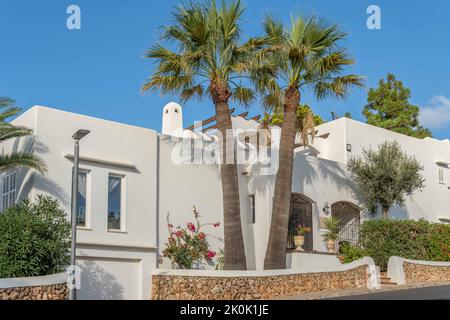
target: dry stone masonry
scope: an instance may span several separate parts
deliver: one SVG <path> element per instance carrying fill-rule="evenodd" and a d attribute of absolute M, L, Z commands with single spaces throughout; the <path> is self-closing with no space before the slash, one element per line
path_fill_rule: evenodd
<path fill-rule="evenodd" d="M 363 287 L 367 284 L 367 266 L 360 266 L 351 270 L 336 272 L 328 272 L 293 274 L 287 275 L 246 277 L 192 276 L 168 275 L 153 275 L 152 288 L 152 300 L 248 300 L 271 299 L 292 296 L 307 292 L 315 292 L 319 291 Z"/>
<path fill-rule="evenodd" d="M 436 266 L 420 264 L 416 264 L 407 262 L 404 262 L 403 265 L 406 283 L 416 283 L 431 282 L 446 281 L 450 281 L 450 266 Z"/>
<path fill-rule="evenodd" d="M 45 286 L 27 287 L 23 287 L 0 289 L 0 300 L 66 300 L 68 296 L 68 289 L 66 283 L 62 284 L 58 284 Z"/>

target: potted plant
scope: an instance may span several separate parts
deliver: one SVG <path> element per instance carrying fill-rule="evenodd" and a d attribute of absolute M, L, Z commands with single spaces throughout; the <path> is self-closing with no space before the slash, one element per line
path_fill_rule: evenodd
<path fill-rule="evenodd" d="M 294 243 L 296 247 L 295 251 L 303 251 L 302 245 L 303 247 L 304 243 L 304 236 L 307 231 L 306 228 L 305 228 L 300 225 L 297 228 L 297 234 L 298 235 L 294 236 Z"/>
<path fill-rule="evenodd" d="M 336 253 L 336 243 L 339 237 L 339 228 L 340 220 L 337 218 L 332 216 L 327 218 L 326 218 L 322 221 L 324 221 L 324 226 L 326 231 L 322 236 L 324 239 L 329 253 Z"/>

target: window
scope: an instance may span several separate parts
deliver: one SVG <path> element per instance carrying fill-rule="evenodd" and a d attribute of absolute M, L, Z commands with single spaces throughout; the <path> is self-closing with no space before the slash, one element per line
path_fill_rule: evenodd
<path fill-rule="evenodd" d="M 440 184 L 444 184 L 444 172 L 443 168 L 439 168 L 439 182 Z"/>
<path fill-rule="evenodd" d="M 117 230 L 121 231 L 123 227 L 121 219 L 122 215 L 122 182 L 123 178 L 119 176 L 109 175 L 108 182 L 108 230 Z"/>
<path fill-rule="evenodd" d="M 249 163 L 250 151 L 250 137 L 246 136 L 244 141 L 245 147 L 245 156 L 244 163 Z"/>
<path fill-rule="evenodd" d="M 16 172 L 12 172 L 3 177 L 3 181 L 2 203 L 2 210 L 5 210 L 15 204 L 16 198 Z"/>
<path fill-rule="evenodd" d="M 251 195 L 249 196 L 250 200 L 250 214 L 251 212 L 250 222 L 251 224 L 255 224 L 256 218 L 255 201 L 255 195 Z"/>
<path fill-rule="evenodd" d="M 86 206 L 87 180 L 87 173 L 85 172 L 79 172 L 78 175 L 78 182 L 77 203 L 77 207 L 76 211 L 77 219 L 77 226 L 84 227 L 86 227 Z"/>

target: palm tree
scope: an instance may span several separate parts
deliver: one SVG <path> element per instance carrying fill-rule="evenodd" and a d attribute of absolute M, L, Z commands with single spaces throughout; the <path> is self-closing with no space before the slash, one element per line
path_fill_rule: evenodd
<path fill-rule="evenodd" d="M 340 75 L 345 67 L 354 63 L 345 48 L 338 47 L 338 43 L 347 36 L 337 25 L 331 24 L 325 20 L 313 16 L 306 18 L 300 17 L 292 19 L 290 27 L 286 28 L 273 17 L 267 16 L 264 22 L 265 38 L 268 47 L 261 52 L 261 59 L 266 59 L 278 66 L 278 72 L 276 77 L 271 79 L 266 77 L 256 83 L 257 88 L 265 93 L 264 106 L 283 112 L 279 157 L 279 167 L 276 178 L 273 202 L 271 227 L 264 265 L 265 269 L 286 269 L 286 244 L 288 232 L 289 210 L 292 184 L 293 156 L 296 134 L 298 129 L 297 114 L 302 92 L 307 88 L 312 88 L 317 99 L 323 99 L 332 96 L 340 98 L 347 97 L 350 86 L 362 86 L 362 78 L 355 75 Z"/>
<path fill-rule="evenodd" d="M 222 136 L 220 140 L 221 160 L 221 178 L 223 198 L 224 230 L 224 269 L 233 270 L 246 270 L 246 261 L 241 223 L 237 168 L 235 163 L 226 163 L 226 153 L 234 149 L 234 139 L 227 139 L 227 130 L 233 129 L 229 105 L 230 99 L 247 106 L 255 99 L 255 93 L 242 82 L 249 83 L 248 78 L 257 73 L 257 64 L 249 63 L 263 43 L 261 38 L 250 39 L 241 43 L 241 34 L 240 23 L 244 8 L 239 0 L 226 5 L 223 1 L 221 7 L 217 6 L 215 0 L 204 4 L 192 3 L 178 7 L 173 11 L 174 24 L 163 28 L 162 39 L 170 41 L 175 45 L 173 50 L 158 44 L 150 47 L 145 58 L 156 59 L 156 68 L 143 87 L 143 91 L 154 90 L 166 94 L 178 94 L 182 101 L 208 96 L 215 105 L 217 127 Z"/>
<path fill-rule="evenodd" d="M 16 103 L 12 99 L 5 97 L 0 97 L 0 144 L 10 139 L 25 137 L 32 135 L 32 131 L 27 128 L 19 126 L 15 126 L 10 123 L 6 122 L 6 120 L 18 114 L 21 110 L 13 105 Z M 13 151 L 8 154 L 0 154 L 0 171 L 17 167 L 28 167 L 36 170 L 43 174 L 46 170 L 46 166 L 42 159 L 31 152 L 21 151 Z"/>

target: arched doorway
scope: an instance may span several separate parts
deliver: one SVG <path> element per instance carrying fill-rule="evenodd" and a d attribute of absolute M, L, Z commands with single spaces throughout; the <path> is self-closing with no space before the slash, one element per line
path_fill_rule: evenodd
<path fill-rule="evenodd" d="M 361 209 L 353 203 L 345 201 L 340 201 L 332 204 L 331 208 L 331 212 L 332 216 L 337 218 L 340 220 L 339 229 L 339 238 L 338 242 L 346 241 L 353 245 L 358 245 L 359 239 L 360 219 L 360 215 Z"/>
<path fill-rule="evenodd" d="M 290 209 L 290 213 L 288 229 L 288 238 L 287 249 L 295 249 L 294 238 L 297 234 L 297 228 L 300 224 L 303 227 L 307 228 L 308 231 L 305 235 L 305 239 L 303 247 L 305 251 L 313 251 L 313 236 L 312 213 L 312 205 L 313 201 L 307 197 L 299 193 L 291 193 Z"/>

